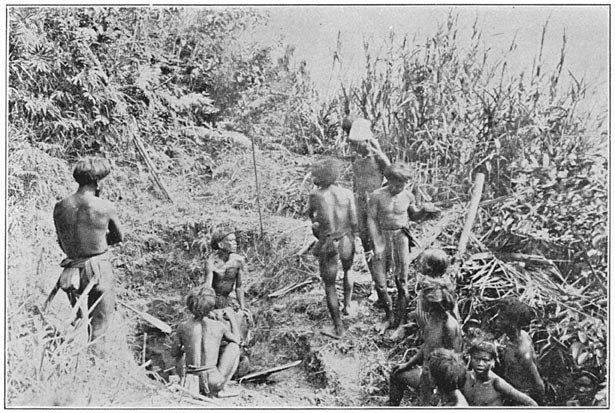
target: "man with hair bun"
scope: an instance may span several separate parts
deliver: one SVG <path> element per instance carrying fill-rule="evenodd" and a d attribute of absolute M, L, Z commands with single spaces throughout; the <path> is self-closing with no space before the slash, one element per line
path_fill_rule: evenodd
<path fill-rule="evenodd" d="M 194 287 L 186 297 L 186 306 L 193 316 L 179 325 L 173 339 L 171 350 L 171 356 L 175 358 L 177 374 L 183 378 L 188 374 L 198 376 L 200 393 L 207 396 L 222 397 L 236 395 L 224 389 L 239 366 L 240 350 L 239 327 L 232 310 L 228 307 L 224 309 L 224 317 L 231 327 L 221 320 L 215 320 L 208 317 L 216 302 L 216 292 L 209 286 Z M 222 339 L 228 341 L 226 345 L 222 345 Z"/>
<path fill-rule="evenodd" d="M 88 327 L 89 339 L 95 341 L 94 348 L 96 352 L 101 351 L 109 321 L 114 311 L 115 303 L 114 280 L 112 267 L 106 253 L 109 246 L 123 242 L 123 236 L 116 209 L 110 201 L 99 198 L 102 186 L 101 181 L 111 172 L 111 166 L 108 160 L 100 158 L 86 158 L 77 162 L 72 175 L 79 185 L 77 192 L 55 204 L 53 215 L 58 242 L 66 257 L 60 264 L 64 269 L 57 283 L 67 294 L 73 307 L 91 283 L 87 299 L 88 314 L 91 322 Z M 83 316 L 80 310 L 79 317 Z"/>
<path fill-rule="evenodd" d="M 317 188 L 310 193 L 307 213 L 312 223 L 312 233 L 318 240 L 313 250 L 314 255 L 318 258 L 320 274 L 325 287 L 326 302 L 334 324 L 334 336 L 342 336 L 344 328 L 341 318 L 335 283 L 337 274 L 338 260 L 341 260 L 344 274 L 343 282 L 344 296 L 344 314 L 350 314 L 353 284 L 349 273 L 354 259 L 354 237 L 358 231 L 357 216 L 352 192 L 335 184 L 340 170 L 340 162 L 332 158 L 324 158 L 314 163 L 311 171 L 314 183 Z"/>

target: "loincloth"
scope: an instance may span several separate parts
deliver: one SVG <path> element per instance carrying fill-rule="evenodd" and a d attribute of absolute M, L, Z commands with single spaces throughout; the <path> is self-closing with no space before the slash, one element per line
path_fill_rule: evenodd
<path fill-rule="evenodd" d="M 345 230 L 347 231 L 342 231 L 332 232 L 321 237 L 318 240 L 313 248 L 313 254 L 317 257 L 321 259 L 326 258 L 330 258 L 336 256 L 338 252 L 339 241 L 345 237 L 349 238 L 350 242 L 353 242 L 353 237 L 351 231 Z"/>
<path fill-rule="evenodd" d="M 204 395 L 216 395 L 224 386 L 225 379 L 219 370 L 217 366 L 203 367 L 188 366 L 186 370 L 186 374 L 191 375 L 196 375 L 199 380 L 199 392 Z"/>
<path fill-rule="evenodd" d="M 99 286 L 99 289 L 103 289 L 111 284 L 113 280 L 113 269 L 108 257 L 107 252 L 99 255 L 85 258 L 65 258 L 59 265 L 64 268 L 58 281 L 60 288 L 67 292 L 78 294 L 82 293 L 88 284 L 92 281 Z"/>
<path fill-rule="evenodd" d="M 401 248 L 402 240 L 408 239 L 406 232 L 401 229 L 396 229 L 392 230 L 380 230 L 377 235 L 373 240 L 374 252 L 377 259 L 384 259 L 390 263 L 396 263 L 396 257 L 404 252 L 399 249 Z"/>

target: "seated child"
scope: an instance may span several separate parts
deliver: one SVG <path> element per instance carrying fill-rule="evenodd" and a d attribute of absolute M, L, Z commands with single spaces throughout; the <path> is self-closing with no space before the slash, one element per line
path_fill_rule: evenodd
<path fill-rule="evenodd" d="M 451 406 L 464 407 L 469 405 L 461 391 L 464 385 L 466 378 L 466 368 L 462 358 L 459 353 L 449 349 L 440 348 L 431 352 L 427 357 L 426 368 L 432 383 L 434 384 L 440 399 L 437 406 Z"/>
<path fill-rule="evenodd" d="M 424 296 L 425 292 L 424 288 L 427 282 L 432 283 L 439 279 L 439 283 L 443 287 L 440 291 L 441 299 L 449 305 L 445 309 L 453 314 L 458 321 L 460 320 L 457 304 L 457 298 L 455 290 L 455 284 L 451 278 L 445 274 L 450 264 L 449 256 L 442 249 L 428 249 L 421 253 L 419 264 L 419 270 L 423 277 L 419 277 L 417 281 L 417 289 L 419 292 L 417 295 L 417 302 L 415 312 L 415 317 L 420 329 L 422 329 L 426 323 L 426 314 L 424 310 Z"/>
<path fill-rule="evenodd" d="M 227 318 L 230 324 L 230 329 L 222 322 L 207 318 L 215 303 L 215 292 L 209 287 L 196 287 L 189 292 L 186 301 L 187 307 L 194 317 L 181 323 L 178 327 L 174 337 L 171 349 L 171 355 L 176 359 L 176 370 L 178 375 L 183 378 L 188 374 L 193 374 L 199 377 L 199 389 L 201 394 L 209 396 L 224 397 L 224 388 L 238 367 L 240 350 L 239 345 L 239 328 L 231 311 L 227 309 Z M 228 340 L 228 344 L 221 350 L 222 339 Z"/>
<path fill-rule="evenodd" d="M 497 350 L 495 344 L 478 339 L 473 342 L 469 350 L 471 370 L 467 372 L 467 377 L 462 391 L 470 406 L 503 406 L 504 399 L 510 400 L 512 405 L 533 406 L 537 406 L 536 402 L 527 395 L 517 390 L 492 371 L 494 365 L 497 357 Z"/>
<path fill-rule="evenodd" d="M 544 401 L 545 386 L 538 369 L 538 363 L 532 339 L 522 327 L 529 324 L 532 318 L 531 308 L 517 299 L 507 297 L 500 302 L 499 313 L 496 323 L 498 329 L 505 333 L 505 338 L 503 342 L 503 351 L 501 355 L 503 378 L 518 390 L 528 395 L 541 406 Z"/>

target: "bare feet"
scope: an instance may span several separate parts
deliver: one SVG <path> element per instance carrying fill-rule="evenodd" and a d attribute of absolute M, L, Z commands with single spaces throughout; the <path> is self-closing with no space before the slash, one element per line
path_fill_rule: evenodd
<path fill-rule="evenodd" d="M 355 317 L 357 314 L 357 305 L 356 303 L 351 301 L 347 306 L 345 305 L 343 310 L 342 312 L 343 314 L 348 316 Z"/>
<path fill-rule="evenodd" d="M 217 397 L 220 398 L 236 397 L 240 394 L 238 389 L 236 388 L 231 387 L 228 385 L 218 392 Z"/>

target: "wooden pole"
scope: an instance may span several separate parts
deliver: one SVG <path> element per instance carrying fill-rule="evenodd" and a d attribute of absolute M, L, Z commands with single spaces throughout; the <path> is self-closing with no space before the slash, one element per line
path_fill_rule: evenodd
<path fill-rule="evenodd" d="M 459 241 L 458 249 L 456 254 L 459 262 L 467 247 L 473 224 L 476 217 L 482 193 L 485 177 L 483 173 L 477 173 L 475 179 L 471 200 L 469 206 L 468 214 Z"/>
<path fill-rule="evenodd" d="M 260 200 L 260 191 L 259 186 L 257 166 L 256 162 L 255 149 L 254 137 L 251 132 L 250 135 L 252 150 L 253 166 L 255 178 L 256 193 L 258 213 L 259 217 L 260 231 L 260 236 L 262 240 L 264 235 L 261 207 Z"/>
<path fill-rule="evenodd" d="M 132 137 L 136 148 L 148 167 L 148 170 L 152 178 L 163 194 L 171 203 L 173 200 L 164 186 L 158 175 L 157 169 L 155 165 L 149 156 L 145 148 L 144 144 L 141 140 L 136 130 L 136 125 L 135 127 L 133 123 L 130 127 Z"/>

